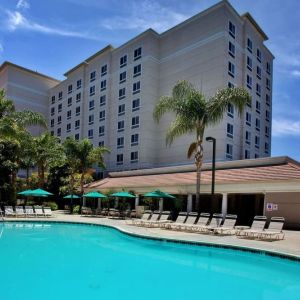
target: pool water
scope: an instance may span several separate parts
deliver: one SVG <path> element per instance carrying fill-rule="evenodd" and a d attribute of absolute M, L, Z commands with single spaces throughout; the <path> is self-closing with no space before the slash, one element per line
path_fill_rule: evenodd
<path fill-rule="evenodd" d="M 300 263 L 284 259 L 251 253 L 226 249 L 164 242 L 135 238 L 121 233 L 114 229 L 96 226 L 71 224 L 37 223 L 7 223 L 0 225 L 0 299 L 12 300 L 82 299 L 173 299 L 234 299 L 253 300 L 268 299 L 277 300 L 300 299 Z"/>

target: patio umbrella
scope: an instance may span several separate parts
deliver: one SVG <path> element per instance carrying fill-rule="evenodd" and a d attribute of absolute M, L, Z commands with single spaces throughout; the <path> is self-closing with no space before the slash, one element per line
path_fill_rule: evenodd
<path fill-rule="evenodd" d="M 53 195 L 53 194 L 42 189 L 38 188 L 39 189 L 32 190 L 29 195 L 35 197 L 47 197 L 51 195 Z"/>
<path fill-rule="evenodd" d="M 130 198 L 132 199 L 133 197 L 135 200 L 136 196 L 124 191 L 120 191 L 122 192 L 117 192 L 110 195 L 110 196 L 123 199 Z M 125 208 L 124 207 L 125 203 L 123 201 L 121 208 L 122 213 L 124 213 Z"/>
<path fill-rule="evenodd" d="M 18 193 L 18 195 L 29 196 L 31 195 L 32 191 L 31 189 L 27 189 L 29 190 L 25 190 L 23 191 Z"/>
<path fill-rule="evenodd" d="M 163 199 L 175 199 L 175 197 L 167 193 L 163 192 L 159 190 L 155 190 L 151 192 L 145 194 L 144 197 L 155 198 L 159 198 L 160 200 L 159 207 L 160 205 L 159 211 L 163 210 Z"/>
<path fill-rule="evenodd" d="M 83 197 L 90 198 L 106 198 L 108 197 L 99 192 L 95 191 L 92 191 L 88 193 L 83 195 Z"/>
<path fill-rule="evenodd" d="M 80 197 L 76 195 L 72 194 L 62 197 L 65 199 L 71 199 L 70 202 L 70 212 L 72 215 L 72 211 L 73 199 L 79 199 Z"/>

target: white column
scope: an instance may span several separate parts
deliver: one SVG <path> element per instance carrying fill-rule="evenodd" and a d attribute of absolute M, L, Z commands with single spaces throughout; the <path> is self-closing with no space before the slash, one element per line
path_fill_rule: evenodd
<path fill-rule="evenodd" d="M 98 198 L 97 208 L 100 209 L 101 209 L 101 198 Z"/>
<path fill-rule="evenodd" d="M 163 198 L 160 198 L 159 201 L 159 210 L 160 212 L 163 211 Z"/>
<path fill-rule="evenodd" d="M 115 208 L 117 208 L 118 207 L 119 199 L 117 196 L 115 199 Z"/>
<path fill-rule="evenodd" d="M 136 195 L 135 202 L 135 210 L 138 205 L 139 207 L 139 195 Z"/>
<path fill-rule="evenodd" d="M 223 193 L 225 194 L 222 194 L 222 214 L 225 216 L 227 213 L 228 200 L 228 196 L 227 193 Z"/>
<path fill-rule="evenodd" d="M 187 211 L 188 213 L 192 211 L 192 203 L 193 205 L 192 200 L 192 194 L 188 194 L 187 201 Z"/>

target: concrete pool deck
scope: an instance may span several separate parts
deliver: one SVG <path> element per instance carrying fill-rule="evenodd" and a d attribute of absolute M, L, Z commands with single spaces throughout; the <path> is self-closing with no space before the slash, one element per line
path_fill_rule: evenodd
<path fill-rule="evenodd" d="M 63 222 L 71 222 L 102 225 L 109 226 L 116 228 L 123 232 L 134 235 L 150 238 L 179 241 L 184 242 L 212 245 L 219 245 L 229 247 L 244 249 L 251 249 L 279 254 L 285 256 L 289 256 L 300 260 L 300 231 L 285 231 L 285 239 L 280 241 L 273 241 L 271 242 L 245 239 L 240 239 L 235 236 L 219 236 L 203 234 L 180 232 L 155 228 L 148 228 L 135 226 L 126 224 L 124 220 L 112 219 L 100 217 L 88 217 L 77 215 L 70 215 L 59 211 L 53 213 L 53 217 L 49 218 L 39 217 L 41 218 L 12 218 L 14 217 L 5 218 L 5 221 L 40 221 Z"/>

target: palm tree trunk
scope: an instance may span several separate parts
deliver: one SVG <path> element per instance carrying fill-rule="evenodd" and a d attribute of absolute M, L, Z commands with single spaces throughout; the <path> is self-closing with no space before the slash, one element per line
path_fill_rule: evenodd
<path fill-rule="evenodd" d="M 200 212 L 200 190 L 201 174 L 201 170 L 203 159 L 203 152 L 202 137 L 198 138 L 197 146 L 197 150 L 195 155 L 196 173 L 196 193 L 195 210 L 199 212 Z"/>

